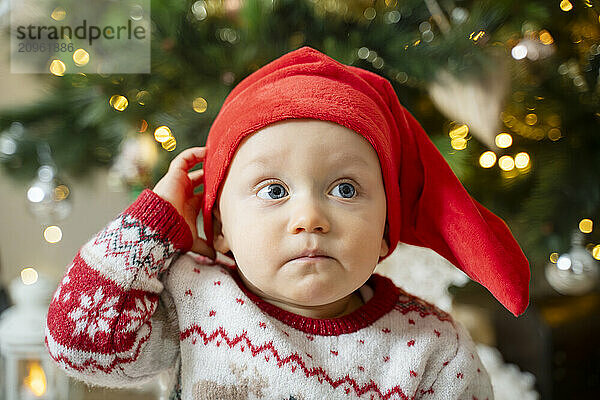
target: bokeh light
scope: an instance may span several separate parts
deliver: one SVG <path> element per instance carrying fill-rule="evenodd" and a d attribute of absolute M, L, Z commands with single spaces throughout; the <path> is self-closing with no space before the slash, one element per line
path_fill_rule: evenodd
<path fill-rule="evenodd" d="M 62 238 L 62 230 L 57 226 L 53 225 L 48 227 L 44 230 L 44 237 L 47 242 L 51 243 L 55 243 L 59 242 Z"/>
<path fill-rule="evenodd" d="M 581 232 L 586 233 L 591 233 L 593 229 L 593 221 L 590 219 L 585 218 L 587 219 L 582 219 L 579 223 L 579 228 Z"/>
<path fill-rule="evenodd" d="M 515 165 L 514 161 L 512 157 L 507 155 L 503 155 L 498 161 L 499 166 L 502 170 L 506 171 L 510 171 L 514 169 Z"/>
<path fill-rule="evenodd" d="M 28 267 L 30 268 L 25 268 L 20 272 L 22 282 L 27 285 L 30 285 L 35 283 L 38 279 L 38 272 L 33 268 Z"/>
<path fill-rule="evenodd" d="M 500 133 L 495 137 L 495 141 L 496 145 L 500 148 L 507 148 L 511 146 L 513 142 L 512 136 L 510 134 L 506 133 Z"/>
<path fill-rule="evenodd" d="M 494 165 L 495 165 L 497 158 L 496 154 L 492 151 L 487 151 L 483 153 L 482 153 L 479 159 L 479 161 L 480 165 L 484 168 L 490 168 Z"/>

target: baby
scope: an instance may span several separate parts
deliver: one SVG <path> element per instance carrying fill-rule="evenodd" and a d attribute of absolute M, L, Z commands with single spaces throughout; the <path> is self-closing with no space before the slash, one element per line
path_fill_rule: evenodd
<path fill-rule="evenodd" d="M 529 272 L 526 259 L 503 221 L 469 197 L 415 120 L 400 105 L 387 80 L 367 71 L 344 65 L 309 47 L 303 47 L 274 60 L 239 83 L 227 98 L 209 133 L 207 146 L 187 149 L 175 157 L 164 177 L 82 247 L 67 270 L 49 308 L 45 339 L 50 356 L 70 375 L 92 384 L 117 387 L 139 384 L 167 371 L 172 399 L 493 399 L 492 386 L 467 331 L 446 313 L 395 286 L 391 280 L 373 272 L 378 262 L 390 255 L 399 241 L 433 248 L 487 288 L 516 315 L 527 307 Z M 199 238 L 195 221 L 202 212 L 206 239 Z M 233 262 L 217 261 L 217 251 Z M 188 172 L 202 161 L 204 168 Z"/>

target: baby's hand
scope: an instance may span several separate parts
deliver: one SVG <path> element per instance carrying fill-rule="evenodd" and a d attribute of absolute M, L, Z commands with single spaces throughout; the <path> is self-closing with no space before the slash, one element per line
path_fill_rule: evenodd
<path fill-rule="evenodd" d="M 216 259 L 216 252 L 206 244 L 206 241 L 198 237 L 196 225 L 196 220 L 201 208 L 203 193 L 194 194 L 194 189 L 199 185 L 204 174 L 203 168 L 188 173 L 188 170 L 204 160 L 206 149 L 205 147 L 193 147 L 184 150 L 173 159 L 166 174 L 158 181 L 153 190 L 156 194 L 173 205 L 178 212 L 183 216 L 189 227 L 194 238 L 194 242 L 191 251 Z"/>

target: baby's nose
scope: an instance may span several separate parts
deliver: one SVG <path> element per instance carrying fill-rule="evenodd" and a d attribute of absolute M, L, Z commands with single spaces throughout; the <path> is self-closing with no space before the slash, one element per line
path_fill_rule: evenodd
<path fill-rule="evenodd" d="M 306 199 L 306 200 L 300 202 L 294 209 L 290 218 L 288 231 L 291 233 L 298 233 L 302 231 L 310 232 L 327 233 L 330 228 L 330 223 L 325 211 L 318 201 Z"/>

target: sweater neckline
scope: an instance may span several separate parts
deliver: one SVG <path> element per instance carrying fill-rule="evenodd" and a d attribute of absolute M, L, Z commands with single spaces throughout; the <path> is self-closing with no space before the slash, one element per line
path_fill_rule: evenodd
<path fill-rule="evenodd" d="M 400 292 L 391 279 L 375 273 L 368 279 L 367 283 L 373 290 L 373 295 L 370 300 L 354 311 L 341 317 L 320 319 L 307 317 L 290 312 L 265 301 L 247 288 L 240 277 L 236 265 L 228 265 L 235 282 L 245 295 L 263 311 L 288 326 L 306 333 L 325 336 L 335 336 L 355 332 L 372 324 L 393 309 L 394 305 L 397 304 Z"/>

